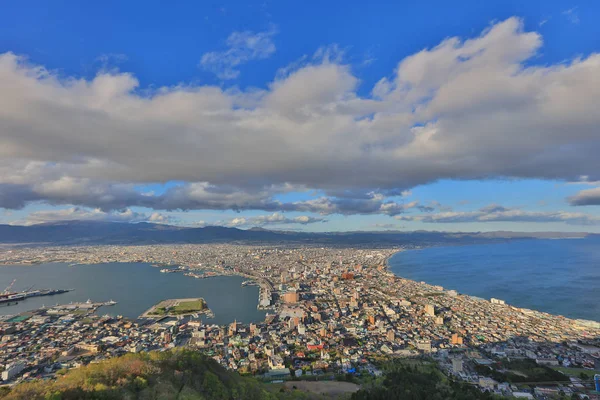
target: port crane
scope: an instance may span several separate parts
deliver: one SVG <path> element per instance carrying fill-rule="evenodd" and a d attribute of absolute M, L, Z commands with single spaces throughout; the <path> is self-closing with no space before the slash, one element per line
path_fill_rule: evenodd
<path fill-rule="evenodd" d="M 2 293 L 3 294 L 9 294 L 11 289 L 12 289 L 12 288 L 16 281 L 16 279 L 14 279 L 6 288 Z"/>

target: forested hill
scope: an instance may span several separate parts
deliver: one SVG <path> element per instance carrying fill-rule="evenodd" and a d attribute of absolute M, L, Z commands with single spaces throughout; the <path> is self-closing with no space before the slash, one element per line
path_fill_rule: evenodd
<path fill-rule="evenodd" d="M 9 392 L 1 392 L 0 399 L 7 400 L 34 400 L 125 399 L 156 400 L 179 399 L 246 399 L 251 400 L 292 398 L 290 394 L 276 392 L 270 393 L 265 385 L 251 378 L 246 378 L 224 369 L 213 360 L 197 352 L 187 350 L 130 354 L 72 370 L 54 380 L 45 381 L 41 380 L 19 384 Z"/>
<path fill-rule="evenodd" d="M 0 387 L 0 400 L 100 400 L 104 399 L 147 400 L 227 400 L 326 399 L 330 398 L 320 393 L 309 393 L 296 390 L 293 382 L 285 388 L 283 384 L 267 384 L 251 377 L 244 377 L 234 372 L 227 371 L 212 359 L 195 351 L 184 349 L 169 350 L 171 351 L 130 354 L 67 371 L 55 379 L 45 380 L 41 379 L 19 384 L 12 388 Z M 363 386 L 359 392 L 342 394 L 342 399 L 365 400 L 371 399 L 434 400 L 458 399 L 465 400 L 488 400 L 497 398 L 464 383 L 452 382 L 432 362 L 413 360 L 395 360 L 384 365 L 385 374 L 382 378 L 351 376 L 351 380 Z M 350 376 L 338 377 L 345 379 Z"/>

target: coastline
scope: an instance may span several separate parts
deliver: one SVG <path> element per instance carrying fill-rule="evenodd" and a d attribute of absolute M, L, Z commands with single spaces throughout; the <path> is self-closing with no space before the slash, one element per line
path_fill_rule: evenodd
<path fill-rule="evenodd" d="M 417 248 L 405 249 L 401 249 L 395 252 L 385 259 L 385 264 L 386 270 L 398 278 L 416 283 L 423 283 L 432 287 L 443 287 L 444 291 L 453 291 L 461 295 L 490 302 L 491 297 L 482 297 L 466 291 L 460 291 L 451 287 L 447 287 L 445 283 L 435 283 L 429 282 L 426 278 L 417 280 L 413 278 L 408 278 L 393 271 L 392 266 L 390 262 L 391 258 L 403 252 L 410 251 L 417 251 L 444 248 L 450 248 L 468 246 L 478 247 L 481 245 L 502 244 L 519 242 L 522 240 L 509 240 L 505 242 L 482 243 L 459 245 L 426 246 Z M 505 304 L 511 307 L 517 308 L 526 312 L 532 312 L 541 313 L 557 317 L 564 318 L 582 323 L 600 324 L 600 317 L 597 319 L 592 319 L 588 317 L 569 316 L 564 313 L 560 313 L 541 310 L 537 307 L 520 306 L 512 303 Z M 555 241 L 560 239 L 554 238 L 535 238 L 536 241 L 551 240 Z M 573 239 L 586 239 L 576 237 L 574 238 L 563 238 L 570 241 Z M 498 296 L 502 298 L 505 296 Z"/>

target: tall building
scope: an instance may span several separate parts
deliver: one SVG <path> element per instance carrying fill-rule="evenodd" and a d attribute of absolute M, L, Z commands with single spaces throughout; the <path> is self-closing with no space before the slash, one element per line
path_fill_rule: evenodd
<path fill-rule="evenodd" d="M 299 293 L 295 291 L 290 291 L 286 293 L 285 293 L 283 297 L 284 302 L 291 304 L 297 303 L 299 300 Z"/>
<path fill-rule="evenodd" d="M 249 328 L 251 335 L 257 335 L 260 331 L 256 324 L 251 323 Z"/>
<path fill-rule="evenodd" d="M 416 345 L 417 349 L 426 352 L 431 352 L 431 341 L 429 340 L 419 340 Z"/>
<path fill-rule="evenodd" d="M 297 326 L 298 334 L 303 335 L 306 333 L 306 329 L 305 325 L 301 324 L 300 324 Z"/>
<path fill-rule="evenodd" d="M 13 362 L 7 365 L 6 366 L 4 371 L 2 372 L 1 377 L 3 381 L 7 381 L 18 375 L 25 367 L 25 363 L 20 361 L 16 361 L 18 362 Z"/>
<path fill-rule="evenodd" d="M 233 320 L 235 321 L 229 326 L 228 336 L 232 336 L 236 334 L 237 332 L 237 320 Z"/>
<path fill-rule="evenodd" d="M 451 337 L 451 344 L 454 345 L 462 345 L 463 343 L 463 338 L 456 333 L 453 333 Z"/>
<path fill-rule="evenodd" d="M 429 304 L 425 305 L 425 313 L 430 316 L 435 316 L 435 309 L 433 305 Z"/>
<path fill-rule="evenodd" d="M 388 341 L 393 342 L 394 342 L 395 338 L 395 335 L 393 330 L 389 330 L 387 333 L 386 337 Z"/>

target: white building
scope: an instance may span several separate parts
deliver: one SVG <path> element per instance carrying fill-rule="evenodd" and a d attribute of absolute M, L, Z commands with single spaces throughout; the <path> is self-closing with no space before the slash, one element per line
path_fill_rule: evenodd
<path fill-rule="evenodd" d="M 431 342 L 428 340 L 420 340 L 422 341 L 418 341 L 416 345 L 417 349 L 423 351 L 427 352 L 431 352 Z"/>
<path fill-rule="evenodd" d="M 284 364 L 283 359 L 281 356 L 277 355 L 272 355 L 274 356 L 269 357 L 268 361 L 270 369 L 273 370 L 281 369 L 285 368 Z"/>
<path fill-rule="evenodd" d="M 5 369 L 2 373 L 1 376 L 3 381 L 7 381 L 10 380 L 19 374 L 25 367 L 25 363 L 20 361 L 19 361 L 8 364 Z"/>

